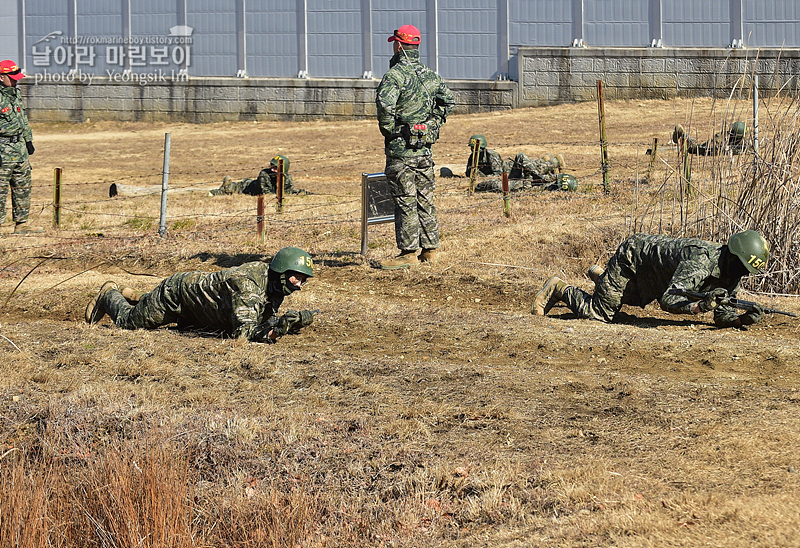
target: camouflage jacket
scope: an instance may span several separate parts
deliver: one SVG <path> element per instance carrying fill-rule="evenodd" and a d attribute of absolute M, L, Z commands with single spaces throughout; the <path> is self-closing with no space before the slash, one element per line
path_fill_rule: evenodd
<path fill-rule="evenodd" d="M 737 155 L 743 152 L 745 143 L 743 138 L 739 136 L 727 136 L 721 133 L 716 133 L 711 139 L 705 142 L 699 143 L 692 137 L 686 137 L 687 151 L 690 154 L 702 156 L 711 156 L 723 154 L 727 152 Z"/>
<path fill-rule="evenodd" d="M 217 189 L 211 191 L 211 195 L 238 194 L 243 194 L 255 196 L 269 194 L 275 194 L 277 187 L 277 173 L 270 171 L 269 168 L 263 168 L 256 179 L 248 178 L 238 181 L 229 180 L 225 182 Z M 294 189 L 292 176 L 287 173 L 284 176 L 284 194 L 295 194 L 301 192 Z"/>
<path fill-rule="evenodd" d="M 181 304 L 181 327 L 200 327 L 216 329 L 238 338 L 242 337 L 256 341 L 264 341 L 272 327 L 278 322 L 278 310 L 284 299 L 283 292 L 278 288 L 274 291 L 269 291 L 268 284 L 269 263 L 255 261 L 215 272 L 191 272 L 182 277 L 180 286 Z"/>
<path fill-rule="evenodd" d="M 454 96 L 438 75 L 420 62 L 418 50 L 401 50 L 391 58 L 389 70 L 384 74 L 376 93 L 376 101 L 378 124 L 381 132 L 385 139 L 385 153 L 387 157 L 431 156 L 430 144 L 419 148 L 411 148 L 408 144 L 408 136 L 403 134 L 412 125 L 426 122 L 432 135 L 432 142 L 438 137 L 439 128 L 444 124 L 455 103 Z"/>
<path fill-rule="evenodd" d="M 629 304 L 643 307 L 656 299 L 663 310 L 673 313 L 690 314 L 694 304 L 682 296 L 669 294 L 670 289 L 679 287 L 690 291 L 707 292 L 716 288 L 724 288 L 733 296 L 739 288 L 740 278 L 727 277 L 720 269 L 720 260 L 723 250 L 728 246 L 690 238 L 677 239 L 661 235 L 636 234 L 623 241 L 616 252 L 617 258 L 625 267 L 622 272 L 629 271 L 633 286 L 629 283 L 625 294 L 633 290 Z M 730 326 L 738 316 L 735 308 L 727 305 L 719 305 L 714 312 L 715 323 L 720 326 Z"/>
<path fill-rule="evenodd" d="M 260 171 L 256 180 L 261 188 L 261 194 L 272 193 L 277 193 L 278 177 L 278 173 L 270 170 L 269 168 L 265 168 Z M 284 193 L 287 194 L 294 193 L 293 181 L 292 176 L 288 173 L 284 173 L 283 178 L 283 185 Z"/>
<path fill-rule="evenodd" d="M 480 151 L 478 159 L 478 173 L 485 175 L 502 175 L 503 171 L 508 168 L 500 155 L 496 151 L 486 148 L 485 148 Z M 472 154 L 470 154 L 468 158 L 466 169 L 466 176 L 470 178 L 472 170 Z"/>
<path fill-rule="evenodd" d="M 20 90 L 15 87 L 0 87 L 0 152 L 3 162 L 21 162 L 28 158 L 27 149 L 25 145 L 26 141 L 32 141 L 32 132 L 28 122 L 24 106 L 22 102 Z M 11 139 L 17 139 L 13 143 Z"/>

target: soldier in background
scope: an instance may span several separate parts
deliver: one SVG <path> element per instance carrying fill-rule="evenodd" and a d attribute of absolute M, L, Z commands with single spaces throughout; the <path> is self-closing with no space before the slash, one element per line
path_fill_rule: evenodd
<path fill-rule="evenodd" d="M 745 144 L 746 128 L 744 122 L 736 121 L 731 126 L 730 130 L 726 133 L 716 132 L 711 139 L 702 143 L 698 143 L 693 137 L 689 136 L 680 124 L 676 125 L 672 135 L 672 141 L 676 144 L 680 144 L 682 140 L 685 140 L 689 154 L 705 156 L 713 156 L 729 152 L 732 154 L 737 155 L 744 151 Z"/>
<path fill-rule="evenodd" d="M 380 131 L 384 138 L 386 161 L 385 171 L 395 206 L 395 229 L 396 243 L 400 253 L 397 257 L 381 262 L 381 268 L 389 270 L 407 268 L 418 263 L 435 260 L 439 243 L 439 228 L 434 199 L 435 181 L 431 148 L 438 138 L 440 129 L 455 104 L 454 96 L 438 75 L 420 62 L 419 47 L 421 40 L 420 30 L 411 25 L 403 25 L 387 40 L 393 43 L 393 56 L 390 61 L 390 68 L 383 76 L 376 93 L 377 118 Z"/>
<path fill-rule="evenodd" d="M 293 247 L 287 247 L 280 250 L 269 264 L 257 261 L 214 272 L 189 272 L 175 274 L 161 281 L 155 289 L 140 296 L 128 288 L 121 289 L 112 281 L 106 282 L 86 308 L 84 320 L 93 325 L 108 314 L 117 327 L 128 329 L 154 329 L 174 322 L 181 329 L 194 329 L 215 331 L 236 338 L 244 338 L 256 342 L 275 343 L 279 337 L 312 324 L 315 311 L 290 311 L 278 316 L 278 310 L 286 296 L 301 289 L 308 278 L 313 277 L 313 261 L 306 251 Z M 126 297 L 136 303 L 131 304 Z"/>
<path fill-rule="evenodd" d="M 488 148 L 487 138 L 479 133 L 470 137 L 469 144 L 471 151 L 475 142 L 480 142 L 480 148 L 477 165 L 478 173 L 487 176 L 501 176 L 504 171 L 508 171 L 510 180 L 516 180 L 527 181 L 528 184 L 516 185 L 520 188 L 529 188 L 533 185 L 550 184 L 556 182 L 557 174 L 567 166 L 563 155 L 559 154 L 552 156 L 548 154 L 540 159 L 532 159 L 523 153 L 518 153 L 513 160 L 504 161 L 498 152 Z M 472 171 L 472 154 L 470 154 L 467 161 L 466 176 L 470 178 Z"/>
<path fill-rule="evenodd" d="M 25 76 L 12 60 L 2 60 L 0 64 L 0 140 L 0 225 L 6 221 L 6 201 L 10 188 L 12 207 L 12 217 L 15 223 L 14 234 L 25 235 L 44 232 L 42 228 L 30 226 L 28 222 L 31 197 L 31 166 L 28 158 L 35 150 L 32 140 L 32 133 L 17 84 Z"/>
<path fill-rule="evenodd" d="M 284 194 L 296 194 L 304 191 L 294 189 L 292 177 L 289 173 L 290 160 L 285 156 L 281 155 L 276 155 L 270 162 L 269 166 L 261 170 L 256 179 L 246 178 L 240 181 L 233 181 L 228 175 L 223 179 L 223 183 L 220 188 L 211 190 L 209 194 L 213 196 L 222 195 L 241 194 L 254 195 L 275 194 L 277 189 L 277 180 L 279 168 L 279 161 L 283 159 L 283 167 L 284 171 L 283 175 L 284 189 Z"/>
<path fill-rule="evenodd" d="M 563 155 L 550 156 L 549 154 L 540 159 L 532 159 L 523 153 L 518 153 L 514 160 L 506 163 L 506 167 L 509 171 L 509 190 L 513 191 L 530 189 L 534 187 L 541 187 L 547 190 L 560 190 L 573 191 L 577 190 L 577 181 L 574 176 L 560 172 L 566 165 Z M 487 179 L 475 185 L 476 192 L 502 192 L 502 185 L 500 179 Z"/>
<path fill-rule="evenodd" d="M 547 155 L 540 159 L 532 159 L 523 153 L 518 153 L 511 165 L 509 176 L 510 179 L 521 179 L 530 181 L 532 185 L 547 184 L 556 182 L 558 174 L 567 166 L 563 155 L 559 154 L 555 156 Z"/>
<path fill-rule="evenodd" d="M 509 179 L 509 191 L 528 190 L 535 187 L 550 191 L 566 191 L 570 192 L 577 191 L 578 187 L 577 179 L 573 175 L 569 174 L 560 173 L 555 175 L 552 182 L 546 183 L 543 181 L 534 182 L 529 179 Z M 490 178 L 475 185 L 475 192 L 502 192 L 502 179 Z"/>
<path fill-rule="evenodd" d="M 477 165 L 477 170 L 479 174 L 490 176 L 499 176 L 508 169 L 508 166 L 497 152 L 491 149 L 487 148 L 488 145 L 486 137 L 480 134 L 470 136 L 469 143 L 470 150 L 472 151 L 475 143 L 480 143 Z M 472 173 L 473 163 L 473 156 L 470 152 L 466 167 L 466 176 L 470 177 Z"/>
<path fill-rule="evenodd" d="M 609 260 L 605 270 L 597 264 L 590 268 L 589 275 L 595 282 L 594 294 L 590 294 L 568 284 L 557 277 L 551 277 L 536 295 L 531 312 L 536 315 L 546 315 L 557 302 L 564 302 L 571 311 L 579 317 L 611 323 L 623 304 L 643 307 L 656 299 L 663 310 L 675 314 L 697 314 L 713 311 L 715 324 L 719 327 L 740 327 L 755 324 L 763 318 L 763 309 L 757 305 L 751 310 L 740 315 L 735 308 L 725 303 L 728 296 L 735 296 L 743 276 L 759 273 L 766 266 L 769 256 L 769 245 L 758 232 L 748 230 L 732 235 L 726 245 L 689 238 L 677 239 L 661 235 L 633 235 L 624 240 Z M 708 294 L 702 301 L 692 302 L 683 296 L 672 294 L 671 289 L 681 289 Z"/>

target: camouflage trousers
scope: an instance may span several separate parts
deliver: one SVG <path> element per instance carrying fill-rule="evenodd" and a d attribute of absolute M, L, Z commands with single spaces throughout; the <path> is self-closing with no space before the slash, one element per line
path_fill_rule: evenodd
<path fill-rule="evenodd" d="M 197 272 L 175 274 L 163 280 L 151 291 L 142 295 L 138 303 L 134 306 L 128 303 L 119 290 L 110 290 L 105 294 L 103 303 L 106 311 L 118 327 L 126 329 L 152 329 L 172 323 L 181 323 L 182 317 L 182 287 L 203 273 Z"/>
<path fill-rule="evenodd" d="M 593 295 L 573 286 L 565 288 L 562 300 L 577 317 L 607 322 L 612 322 L 614 317 L 624 304 L 638 304 L 633 296 L 638 295 L 637 282 L 626 265 L 624 260 L 619 260 L 624 254 L 615 253 L 608 261 L 605 271 L 598 280 Z"/>
<path fill-rule="evenodd" d="M 31 201 L 31 166 L 27 158 L 23 162 L 3 162 L 0 166 L 0 224 L 6 221 L 6 205 L 9 188 L 11 191 L 12 217 L 15 222 L 24 222 L 28 220 Z"/>
<path fill-rule="evenodd" d="M 509 175 L 510 179 L 531 179 L 535 181 L 553 182 L 556 178 L 556 167 L 552 164 L 542 159 L 532 159 L 523 153 L 518 153 L 513 162 Z"/>
<path fill-rule="evenodd" d="M 495 178 L 489 178 L 476 184 L 475 189 L 476 192 L 502 192 L 502 180 Z M 509 191 L 528 190 L 532 188 L 531 181 L 526 179 L 509 179 Z"/>
<path fill-rule="evenodd" d="M 434 203 L 434 193 L 435 187 L 433 158 L 429 156 L 413 156 L 415 157 L 399 158 L 387 157 L 385 172 L 395 205 L 395 231 L 397 248 L 403 251 L 415 251 L 419 249 L 435 249 L 439 247 L 439 230 L 437 212 Z"/>

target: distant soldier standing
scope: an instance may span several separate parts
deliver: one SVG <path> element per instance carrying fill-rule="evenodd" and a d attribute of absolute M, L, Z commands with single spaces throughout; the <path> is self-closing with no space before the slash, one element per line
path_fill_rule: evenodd
<path fill-rule="evenodd" d="M 453 94 L 438 75 L 421 63 L 418 49 L 421 41 L 420 31 L 412 25 L 403 25 L 387 40 L 393 43 L 393 56 L 390 61 L 390 68 L 384 75 L 376 94 L 377 117 L 380 130 L 385 139 L 386 174 L 395 204 L 395 223 L 396 243 L 401 253 L 395 258 L 381 262 L 381 269 L 394 269 L 409 268 L 417 263 L 435 260 L 439 242 L 439 230 L 434 198 L 435 182 L 431 146 L 438 139 L 439 131 L 455 103 Z M 422 248 L 418 259 L 416 252 Z"/>
<path fill-rule="evenodd" d="M 743 276 L 759 273 L 766 266 L 769 256 L 769 245 L 758 232 L 748 230 L 731 235 L 726 245 L 689 238 L 673 238 L 661 235 L 635 234 L 624 240 L 609 260 L 605 270 L 597 264 L 591 267 L 588 274 L 595 282 L 594 294 L 590 294 L 568 284 L 557 277 L 550 277 L 536 296 L 531 312 L 536 315 L 546 315 L 555 304 L 562 300 L 577 317 L 612 323 L 622 304 L 643 307 L 656 299 L 663 310 L 675 314 L 698 314 L 713 311 L 715 324 L 719 327 L 739 327 L 755 324 L 763 318 L 764 310 L 756 304 L 751 311 L 740 314 L 726 300 L 729 296 L 734 298 Z M 702 301 L 694 302 L 671 291 L 680 289 L 706 294 Z"/>
<path fill-rule="evenodd" d="M 7 195 L 11 189 L 12 216 L 15 223 L 14 234 L 23 235 L 43 232 L 42 228 L 27 225 L 30 207 L 31 181 L 31 167 L 28 156 L 34 153 L 32 134 L 17 85 L 18 81 L 25 77 L 18 66 L 12 60 L 2 60 L 0 64 L 0 121 L 0 224 L 5 223 Z"/>

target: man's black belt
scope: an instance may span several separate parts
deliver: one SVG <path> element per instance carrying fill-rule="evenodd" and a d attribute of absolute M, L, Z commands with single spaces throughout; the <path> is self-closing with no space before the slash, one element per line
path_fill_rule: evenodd
<path fill-rule="evenodd" d="M 22 140 L 22 134 L 18 134 L 16 135 L 8 136 L 4 136 L 0 135 L 0 142 L 15 143 L 16 143 Z"/>

